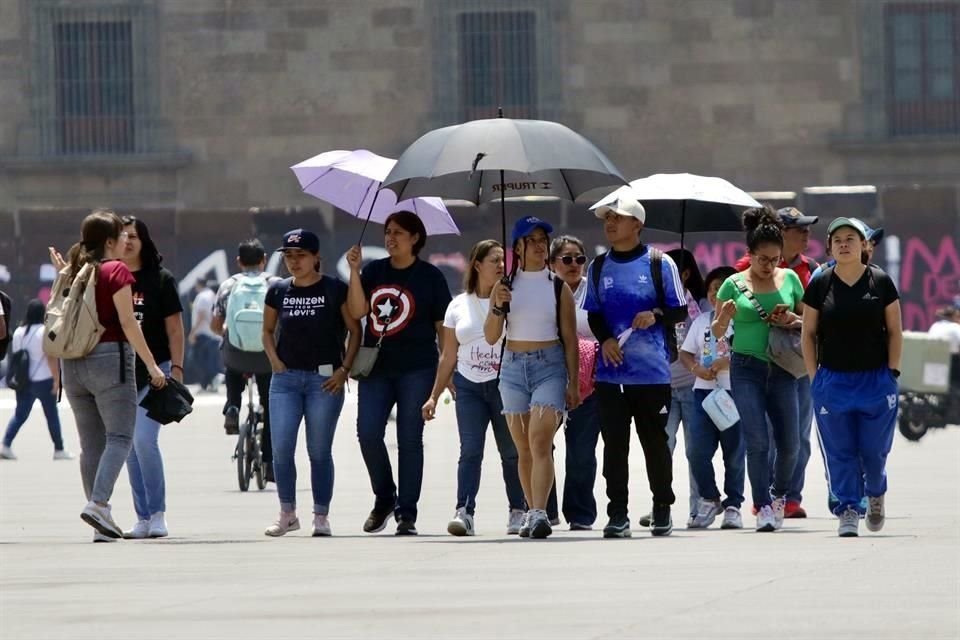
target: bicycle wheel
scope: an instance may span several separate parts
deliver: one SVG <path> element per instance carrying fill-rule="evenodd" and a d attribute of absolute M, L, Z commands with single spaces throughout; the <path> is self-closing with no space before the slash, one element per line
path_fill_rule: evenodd
<path fill-rule="evenodd" d="M 240 427 L 240 433 L 238 439 L 236 453 L 238 483 L 241 492 L 246 492 L 249 487 L 249 481 L 250 477 L 247 471 L 247 461 L 248 457 L 246 433 L 249 427 L 245 422 Z"/>
<path fill-rule="evenodd" d="M 258 431 L 254 440 L 255 444 L 255 466 L 254 464 L 256 483 L 259 490 L 265 490 L 266 484 L 262 455 L 262 431 Z"/>

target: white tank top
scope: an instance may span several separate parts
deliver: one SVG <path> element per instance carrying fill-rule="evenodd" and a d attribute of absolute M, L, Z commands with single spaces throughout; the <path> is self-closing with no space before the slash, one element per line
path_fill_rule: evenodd
<path fill-rule="evenodd" d="M 539 342 L 549 342 L 558 340 L 559 334 L 556 319 L 556 297 L 552 273 L 546 268 L 538 272 L 518 271 L 513 279 L 512 298 L 508 319 L 507 336 L 508 340 Z"/>

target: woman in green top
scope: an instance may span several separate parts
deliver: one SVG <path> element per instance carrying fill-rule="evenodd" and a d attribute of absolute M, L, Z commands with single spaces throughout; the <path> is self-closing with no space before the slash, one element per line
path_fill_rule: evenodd
<path fill-rule="evenodd" d="M 757 531 L 774 531 L 781 528 L 784 516 L 785 496 L 796 464 L 799 446 L 799 427 L 797 381 L 792 375 L 769 360 L 767 347 L 771 325 L 799 327 L 801 303 L 804 291 L 799 277 L 790 269 L 778 268 L 783 247 L 782 224 L 773 208 L 765 207 L 746 211 L 743 216 L 750 262 L 750 269 L 726 279 L 718 293 L 719 312 L 712 326 L 713 336 L 724 336 L 732 320 L 735 328 L 731 361 L 731 393 L 740 413 L 747 453 L 747 466 L 754 504 L 757 511 Z M 777 451 L 772 497 L 768 456 L 770 445 L 766 416 L 770 418 Z M 753 299 L 763 308 L 767 317 L 762 319 Z"/>

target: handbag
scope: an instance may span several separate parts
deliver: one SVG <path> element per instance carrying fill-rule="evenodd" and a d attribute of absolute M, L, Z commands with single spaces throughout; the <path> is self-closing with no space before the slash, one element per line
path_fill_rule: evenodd
<path fill-rule="evenodd" d="M 801 331 L 798 329 L 775 326 L 771 325 L 767 346 L 767 355 L 773 363 L 786 371 L 795 378 L 800 378 L 807 375 L 802 353 Z M 747 288 L 742 276 L 738 274 L 733 280 L 740 291 L 752 304 L 762 320 L 768 321 L 769 315 L 763 308 L 752 292 Z"/>
<path fill-rule="evenodd" d="M 593 393 L 595 389 L 596 375 L 596 359 L 599 346 L 596 340 L 581 337 L 578 339 L 579 361 L 578 383 L 581 402 Z"/>
<path fill-rule="evenodd" d="M 739 422 L 740 416 L 735 403 L 731 395 L 724 388 L 716 387 L 704 400 L 701 406 L 716 426 L 718 430 L 724 431 Z"/>

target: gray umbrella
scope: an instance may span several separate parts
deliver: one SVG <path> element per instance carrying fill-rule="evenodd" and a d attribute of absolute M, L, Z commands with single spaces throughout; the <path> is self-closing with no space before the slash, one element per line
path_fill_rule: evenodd
<path fill-rule="evenodd" d="M 538 197 L 574 200 L 593 190 L 626 184 L 626 180 L 608 158 L 587 139 L 563 125 L 552 121 L 499 118 L 472 121 L 431 131 L 422 136 L 405 150 L 382 185 L 396 192 L 398 201 L 415 197 L 436 196 L 480 205 L 497 199 L 501 200 L 502 236 L 506 247 L 505 199 Z"/>

